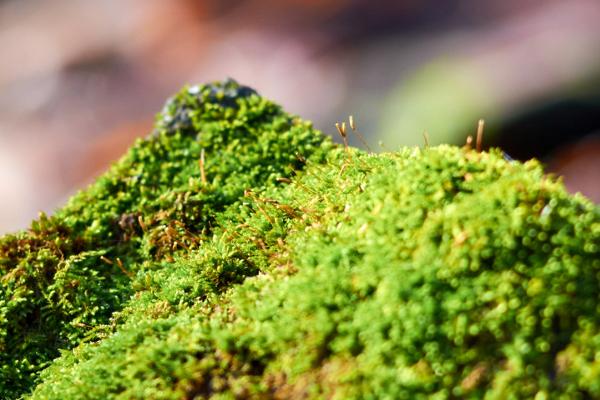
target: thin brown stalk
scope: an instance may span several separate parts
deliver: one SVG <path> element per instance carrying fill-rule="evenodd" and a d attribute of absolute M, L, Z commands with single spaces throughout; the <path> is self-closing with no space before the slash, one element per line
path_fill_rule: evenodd
<path fill-rule="evenodd" d="M 428 132 L 426 131 L 423 132 L 423 137 L 425 142 L 425 146 L 427 149 L 430 145 Z"/>
<path fill-rule="evenodd" d="M 205 152 L 203 148 L 201 151 L 199 162 L 201 176 L 201 180 L 204 186 L 205 185 L 207 184 L 207 180 L 205 172 Z"/>
<path fill-rule="evenodd" d="M 482 118 L 478 122 L 477 136 L 476 141 L 476 150 L 477 152 L 481 152 L 482 146 L 482 141 L 484 128 L 485 122 Z"/>
<path fill-rule="evenodd" d="M 367 143 L 364 136 L 360 133 L 356 127 L 355 121 L 353 116 L 351 114 L 349 117 L 349 123 L 352 131 L 369 152 L 369 153 L 373 153 L 371 149 Z"/>
<path fill-rule="evenodd" d="M 121 260 L 117 256 L 116 261 L 117 265 L 122 272 L 130 278 L 134 277 L 133 276 L 133 274 L 125 269 L 125 268 Z"/>

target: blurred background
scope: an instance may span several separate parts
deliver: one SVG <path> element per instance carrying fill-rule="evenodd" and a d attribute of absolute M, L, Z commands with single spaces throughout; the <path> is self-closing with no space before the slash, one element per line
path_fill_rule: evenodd
<path fill-rule="evenodd" d="M 352 114 L 373 150 L 394 150 L 403 145 L 423 145 L 423 132 L 427 130 L 430 142 L 463 144 L 467 135 L 474 134 L 478 118 L 486 119 L 484 146 L 499 146 L 516 159 L 540 158 L 552 172 L 564 176 L 567 187 L 600 203 L 600 0 L 399 0 L 393 1 L 335 0 L 0 0 L 0 233 L 25 228 L 41 209 L 49 213 L 119 158 L 136 137 L 146 136 L 165 99 L 185 85 L 231 77 L 283 105 L 288 111 L 314 121 L 318 128 L 333 135 L 335 122 Z"/>

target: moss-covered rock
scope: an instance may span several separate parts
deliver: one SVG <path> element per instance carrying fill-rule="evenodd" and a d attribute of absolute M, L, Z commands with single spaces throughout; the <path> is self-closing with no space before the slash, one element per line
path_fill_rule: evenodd
<path fill-rule="evenodd" d="M 1 238 L 0 261 L 3 276 L 0 301 L 1 397 L 12 398 L 25 394 L 32 399 L 353 398 L 600 398 L 600 209 L 582 197 L 568 195 L 560 182 L 544 175 L 538 162 L 507 162 L 499 151 L 484 153 L 446 146 L 374 155 L 335 147 L 307 123 L 289 115 L 251 90 L 231 82 L 187 88 L 167 103 L 150 138 L 138 142 L 111 170 L 52 217 L 42 216 L 29 231 Z"/>
<path fill-rule="evenodd" d="M 187 88 L 171 99 L 157 117 L 156 130 L 148 139 L 138 141 L 129 152 L 92 186 L 78 194 L 52 217 L 41 216 L 27 231 L 0 238 L 0 271 L 2 278 L 0 296 L 0 398 L 11 398 L 28 389 L 36 380 L 37 373 L 59 355 L 59 349 L 69 349 L 83 341 L 97 340 L 99 331 L 136 291 L 134 284 L 137 272 L 161 268 L 161 262 L 172 261 L 177 253 L 191 253 L 209 239 L 219 223 L 218 216 L 230 205 L 238 202 L 248 187 L 258 190 L 276 183 L 276 179 L 287 176 L 303 166 L 298 157 L 321 157 L 331 145 L 307 123 L 282 111 L 280 107 L 232 81 L 203 86 Z M 258 271 L 254 265 L 245 264 L 230 270 L 216 270 L 210 281 L 211 289 L 220 290 Z M 202 176 L 199 162 L 202 152 L 205 159 Z"/>

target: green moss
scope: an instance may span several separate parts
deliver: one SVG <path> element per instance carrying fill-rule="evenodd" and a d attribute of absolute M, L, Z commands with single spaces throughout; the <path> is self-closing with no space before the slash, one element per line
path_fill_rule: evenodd
<path fill-rule="evenodd" d="M 2 379 L 5 397 L 17 396 L 33 386 L 32 399 L 331 398 L 600 398 L 600 318 L 596 307 L 600 296 L 600 209 L 583 197 L 567 195 L 561 183 L 545 175 L 537 162 L 507 162 L 498 151 L 483 153 L 447 146 L 374 155 L 336 148 L 305 123 L 288 116 L 249 89 L 227 82 L 185 90 L 165 107 L 152 137 L 137 144 L 112 170 L 53 217 L 40 219 L 30 231 L 3 239 L 0 256 L 5 281 L 2 307 L 4 342 L 16 343 L 18 350 L 6 355 Z M 202 148 L 206 154 L 204 183 L 198 162 Z M 31 333 L 18 338 L 10 333 L 22 328 Z"/>
<path fill-rule="evenodd" d="M 96 328 L 109 322 L 112 313 L 120 309 L 135 291 L 131 281 L 139 270 L 156 268 L 180 252 L 188 253 L 200 247 L 219 223 L 218 215 L 228 206 L 239 201 L 247 188 L 262 188 L 302 167 L 298 157 L 320 157 L 330 145 L 308 123 L 285 113 L 276 105 L 262 98 L 248 88 L 227 82 L 185 89 L 169 101 L 157 118 L 156 130 L 151 137 L 137 142 L 128 153 L 92 186 L 77 195 L 52 217 L 41 216 L 27 231 L 0 238 L 0 271 L 2 278 L 0 294 L 0 398 L 11 398 L 28 389 L 36 380 L 36 374 L 59 354 L 59 349 L 68 349 L 82 341 L 96 338 Z M 214 278 L 212 283 L 219 291 L 244 275 L 257 273 L 252 265 Z M 205 183 L 201 177 L 199 161 L 202 150 L 205 154 Z"/>

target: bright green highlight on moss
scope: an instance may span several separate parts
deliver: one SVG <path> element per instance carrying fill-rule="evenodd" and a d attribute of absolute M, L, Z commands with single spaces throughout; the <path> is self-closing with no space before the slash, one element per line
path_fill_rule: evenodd
<path fill-rule="evenodd" d="M 0 265 L 4 274 L 1 299 L 2 394 L 9 399 L 31 391 L 32 399 L 353 398 L 600 398 L 600 318 L 597 306 L 600 295 L 600 209 L 583 197 L 567 195 L 561 183 L 545 176 L 538 163 L 507 162 L 498 151 L 483 153 L 447 146 L 373 155 L 335 147 L 309 126 L 234 81 L 186 89 L 165 106 L 152 137 L 140 142 L 102 178 L 53 217 L 40 219 L 29 231 L 1 239 Z M 204 184 L 198 162 L 202 148 L 206 155 Z"/>

